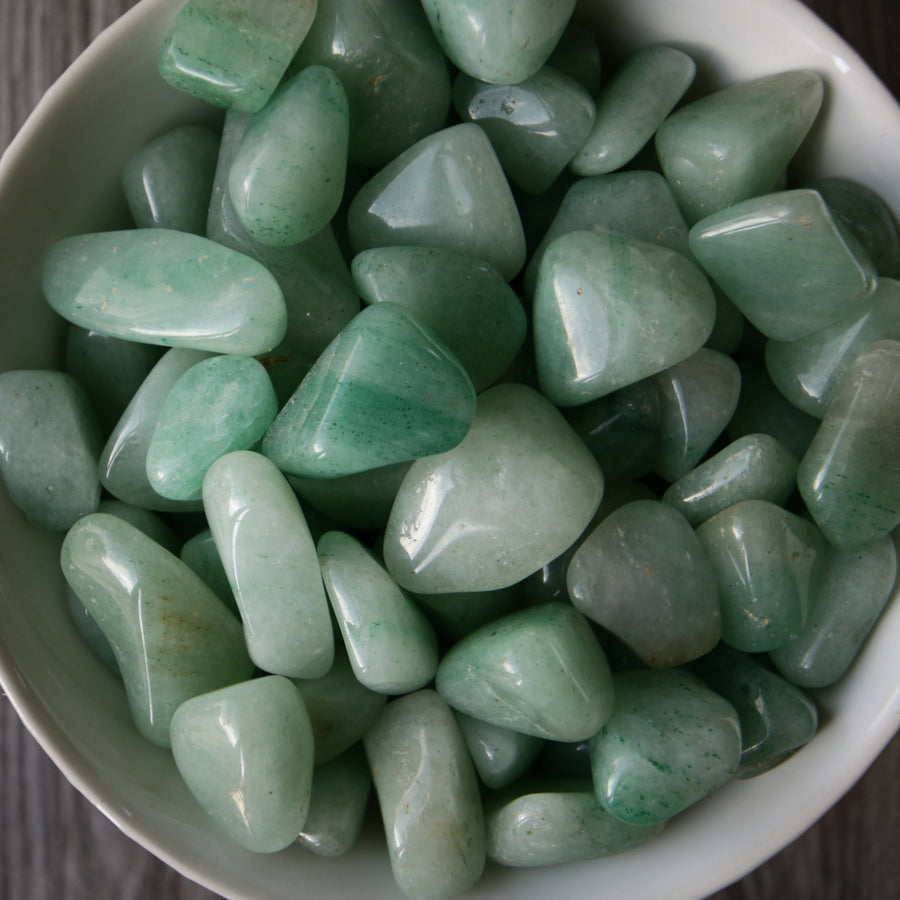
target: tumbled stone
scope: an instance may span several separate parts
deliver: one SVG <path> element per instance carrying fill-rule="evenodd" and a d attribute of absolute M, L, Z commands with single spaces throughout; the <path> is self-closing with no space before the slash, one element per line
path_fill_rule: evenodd
<path fill-rule="evenodd" d="M 182 545 L 182 540 L 170 523 L 155 512 L 112 498 L 102 498 L 97 508 L 97 512 L 110 514 L 116 516 L 132 525 L 171 553 L 178 555 Z"/>
<path fill-rule="evenodd" d="M 115 654 L 107 638 L 88 610 L 68 583 L 66 589 L 66 600 L 70 617 L 79 635 L 89 649 L 106 667 L 112 673 L 121 680 L 121 674 Z"/>
<path fill-rule="evenodd" d="M 220 557 L 211 531 L 207 528 L 185 541 L 180 551 L 180 557 L 213 591 L 236 616 L 240 615 L 228 577 Z"/>
<path fill-rule="evenodd" d="M 508 587 L 490 591 L 456 592 L 430 594 L 410 593 L 431 623 L 439 637 L 446 644 L 454 643 L 488 622 L 519 609 L 525 604 L 520 583 Z"/>
<path fill-rule="evenodd" d="M 594 459 L 549 400 L 522 384 L 506 383 L 491 388 L 479 395 L 476 417 L 465 439 L 451 451 L 415 461 L 401 485 L 386 530 L 384 544 L 385 565 L 401 586 L 417 593 L 494 590 L 512 585 L 561 554 L 584 529 L 600 503 L 604 479 Z"/>
<path fill-rule="evenodd" d="M 308 816 L 313 775 L 313 734 L 301 696 L 288 679 L 278 676 L 268 676 L 237 684 L 189 700 L 180 706 L 171 723 L 172 749 L 177 769 L 200 806 L 232 839 L 249 851 L 268 853 L 283 849 L 295 842 Z"/>
<path fill-rule="evenodd" d="M 504 728 L 457 712 L 456 717 L 479 777 L 486 786 L 493 789 L 501 788 L 513 782 L 525 772 L 534 760 L 544 743 L 541 738 Z"/>

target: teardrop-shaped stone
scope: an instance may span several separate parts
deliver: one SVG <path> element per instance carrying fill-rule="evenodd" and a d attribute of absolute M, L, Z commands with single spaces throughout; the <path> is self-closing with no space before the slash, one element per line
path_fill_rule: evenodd
<path fill-rule="evenodd" d="M 475 393 L 465 370 L 437 336 L 395 304 L 379 303 L 362 311 L 332 342 L 271 425 L 263 442 L 263 452 L 288 474 L 317 478 L 341 476 L 449 450 L 463 440 L 475 412 Z"/>
<path fill-rule="evenodd" d="M 508 587 L 489 591 L 455 592 L 432 594 L 410 593 L 431 623 L 442 642 L 449 646 L 488 622 L 519 609 L 525 604 L 520 583 Z"/>
<path fill-rule="evenodd" d="M 189 700 L 180 706 L 172 721 L 172 750 L 177 768 L 194 797 L 209 816 L 239 845 L 254 852 L 269 853 L 283 849 L 294 843 L 308 816 L 313 775 L 313 734 L 301 695 L 286 677 L 270 676 L 239 683 Z"/>
<path fill-rule="evenodd" d="M 455 65 L 473 78 L 492 83 L 511 84 L 521 82 L 535 73 L 547 60 L 569 21 L 575 6 L 575 0 L 518 0 L 498 3 L 493 0 L 423 0 L 422 4 L 437 38 L 446 54 Z"/>
<path fill-rule="evenodd" d="M 207 528 L 187 540 L 181 548 L 180 557 L 213 591 L 236 616 L 240 615 L 229 580 L 217 548 L 211 531 Z"/>
<path fill-rule="evenodd" d="M 548 246 L 542 261 L 535 292 L 534 309 L 535 354 L 542 391 L 557 405 L 568 406 L 586 403 L 686 359 L 701 348 L 713 328 L 716 306 L 712 290 L 701 272 L 685 258 L 670 250 L 611 234 L 577 231 L 559 237 Z"/>
<path fill-rule="evenodd" d="M 109 640 L 121 670 L 131 712 L 139 731 L 150 741 L 161 746 L 170 746 L 169 724 L 177 708 L 190 698 L 248 679 L 254 670 L 244 644 L 240 623 L 190 568 L 131 525 L 116 516 L 98 513 L 80 519 L 69 531 L 62 545 L 61 563 L 64 576 Z"/>
<path fill-rule="evenodd" d="M 696 100 L 669 116 L 656 133 L 656 149 L 663 170 L 690 224 L 743 200 L 772 191 L 818 114 L 824 95 L 824 81 L 818 73 L 806 70 L 777 73 L 734 85 Z"/>
<path fill-rule="evenodd" d="M 838 321 L 858 310 L 874 291 L 878 280 L 875 269 L 854 237 L 840 228 L 818 192 L 799 189 L 757 197 L 732 206 L 697 223 L 690 232 L 690 246 L 700 263 L 746 317 L 761 332 L 774 340 L 793 341 Z"/>
<path fill-rule="evenodd" d="M 601 86 L 602 62 L 599 47 L 593 34 L 585 27 L 574 21 L 569 21 L 546 64 L 578 81 L 593 96 Z"/>
<path fill-rule="evenodd" d="M 493 266 L 475 257 L 436 248 L 412 247 L 383 247 L 364 251 L 353 259 L 351 270 L 356 287 L 366 304 L 388 301 L 402 305 L 420 322 L 432 329 L 447 345 L 466 369 L 477 393 L 495 382 L 507 368 L 521 347 L 526 335 L 526 315 L 517 295 Z"/>
<path fill-rule="evenodd" d="M 581 741 L 596 733 L 609 716 L 613 702 L 612 681 L 607 660 L 586 619 L 568 603 L 554 603 L 522 610 L 486 624 L 450 648 L 439 665 L 435 682 L 437 691 L 454 709 L 496 725 L 551 740 Z"/>
<path fill-rule="evenodd" d="M 51 248 L 43 265 L 43 291 L 52 308 L 70 322 L 116 337 L 158 345 L 254 355 L 270 350 L 285 336 L 286 314 L 282 292 L 271 274 L 258 262 L 205 238 L 168 229 L 157 228 L 78 235 L 62 239 Z"/>
<path fill-rule="evenodd" d="M 541 738 L 512 730 L 457 712 L 456 717 L 480 779 L 488 788 L 499 789 L 513 782 L 527 770 L 545 743 Z"/>
<path fill-rule="evenodd" d="M 511 280 L 524 265 L 526 252 L 524 233 L 515 202 L 496 154 L 483 130 L 473 123 L 463 123 L 435 133 L 417 142 L 381 170 L 358 191 L 349 208 L 347 223 L 351 243 L 355 252 L 379 246 L 405 245 L 436 247 L 461 252 L 484 259 L 496 267 L 506 280 Z"/>
<path fill-rule="evenodd" d="M 485 856 L 485 829 L 477 778 L 462 735 L 451 711 L 434 690 L 425 689 L 389 702 L 376 724 L 366 733 L 364 744 L 378 798 L 394 876 L 401 891 L 409 897 L 437 900 L 465 891 L 481 877 Z"/>
<path fill-rule="evenodd" d="M 401 485 L 385 532 L 384 551 L 386 567 L 402 587 L 421 593 L 492 590 L 512 585 L 559 555 L 583 531 L 599 504 L 603 490 L 603 477 L 595 460 L 549 401 L 539 393 L 521 384 L 509 383 L 493 387 L 479 395 L 477 414 L 469 432 L 458 448 L 415 462 Z"/>

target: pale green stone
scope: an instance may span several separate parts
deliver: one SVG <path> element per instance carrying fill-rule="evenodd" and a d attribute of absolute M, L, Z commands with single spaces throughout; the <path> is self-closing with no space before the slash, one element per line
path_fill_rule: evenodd
<path fill-rule="evenodd" d="M 744 500 L 713 516 L 697 529 L 697 536 L 712 566 L 718 586 L 722 620 L 722 639 L 733 648 L 750 652 L 763 652 L 786 644 L 800 634 L 807 617 L 809 590 L 814 568 L 821 560 L 824 544 L 821 535 L 811 523 L 767 501 L 761 500 Z"/>
<path fill-rule="evenodd" d="M 401 891 L 412 898 L 445 898 L 468 889 L 481 877 L 485 856 L 485 829 L 477 778 L 461 732 L 450 709 L 433 690 L 426 689 L 397 699 L 387 705 L 375 725 L 366 733 L 364 744 L 378 798 L 394 876 Z"/>
<path fill-rule="evenodd" d="M 317 5 L 316 0 L 189 0 L 176 17 L 160 51 L 159 70 L 164 79 L 175 87 L 211 104 L 244 112 L 254 112 L 262 108 L 272 94 L 313 22 Z"/>
<path fill-rule="evenodd" d="M 333 663 L 333 631 L 313 540 L 298 502 L 287 481 L 268 459 L 252 451 L 236 451 L 219 458 L 208 470 L 203 482 L 203 507 L 241 614 L 249 654 L 257 666 L 268 673 L 311 679 L 325 674 Z"/>
<path fill-rule="evenodd" d="M 192 794 L 207 814 L 238 844 L 249 851 L 271 853 L 294 844 L 308 816 L 313 772 L 313 734 L 301 696 L 288 679 L 278 676 L 269 676 L 234 685 L 191 699 L 180 706 L 172 721 L 172 750 L 177 768 Z"/>
<path fill-rule="evenodd" d="M 168 229 L 156 228 L 78 235 L 62 239 L 52 247 L 43 264 L 43 291 L 52 308 L 70 322 L 113 336 L 150 344 L 232 353 L 259 354 L 272 349 L 285 336 L 286 316 L 283 294 L 271 274 L 258 262 L 205 238 Z"/>
<path fill-rule="evenodd" d="M 207 128 L 189 125 L 178 127 L 151 141 L 127 161 L 122 172 L 122 186 L 131 215 L 139 228 L 158 227 L 204 235 L 210 198 L 219 150 L 219 135 Z"/>
<path fill-rule="evenodd" d="M 716 319 L 714 327 L 705 345 L 709 349 L 732 355 L 738 352 L 743 339 L 745 318 L 733 302 L 713 286 L 716 299 Z"/>
<path fill-rule="evenodd" d="M 350 241 L 355 252 L 379 246 L 407 245 L 435 247 L 469 254 L 481 258 L 495 266 L 506 280 L 510 280 L 524 267 L 526 252 L 525 239 L 516 205 L 496 154 L 483 130 L 473 123 L 463 123 L 437 132 L 417 142 L 384 167 L 357 192 L 349 207 L 347 223 Z"/>
<path fill-rule="evenodd" d="M 608 662 L 586 619 L 568 603 L 552 603 L 523 610 L 486 624 L 450 648 L 439 665 L 435 682 L 438 693 L 456 710 L 495 725 L 550 740 L 581 741 L 595 734 L 607 719 L 613 704 L 612 682 Z"/>
<path fill-rule="evenodd" d="M 637 825 L 623 822 L 604 810 L 598 801 L 590 779 L 557 779 L 544 782 L 528 781 L 487 796 L 485 807 L 489 859 L 502 865 L 520 867 L 552 865 L 606 857 L 637 847 L 658 836 L 664 828 L 664 823 Z"/>
<path fill-rule="evenodd" d="M 795 488 L 798 459 L 771 435 L 757 433 L 741 437 L 697 467 L 679 478 L 663 495 L 662 500 L 681 513 L 691 525 L 698 526 L 707 519 L 738 502 L 751 499 L 764 500 L 783 506 Z"/>
<path fill-rule="evenodd" d="M 603 491 L 603 478 L 597 463 L 551 403 L 536 391 L 521 384 L 509 383 L 492 387 L 479 396 L 476 417 L 465 439 L 453 450 L 414 462 L 400 488 L 385 532 L 384 555 L 387 568 L 403 588 L 420 593 L 494 590 L 512 585 L 562 553 L 581 534 L 599 504 Z"/>
<path fill-rule="evenodd" d="M 271 425 L 262 443 L 263 452 L 288 474 L 322 478 L 342 476 L 449 450 L 461 441 L 470 427 L 475 409 L 475 394 L 468 375 L 440 338 L 394 303 L 379 303 L 365 309 L 332 342 Z"/>
<path fill-rule="evenodd" d="M 225 569 L 220 557 L 211 531 L 207 528 L 187 540 L 181 548 L 180 557 L 213 591 L 235 615 L 240 615 Z"/>
<path fill-rule="evenodd" d="M 871 296 L 878 282 L 875 269 L 854 237 L 841 229 L 817 191 L 799 189 L 766 195 L 744 201 L 701 220 L 690 231 L 690 249 L 711 277 L 757 329 L 773 340 L 793 341 L 827 326 L 855 312 Z"/>
<path fill-rule="evenodd" d="M 602 66 L 600 51 L 596 40 L 589 30 L 571 20 L 566 27 L 547 61 L 549 65 L 577 81 L 593 96 L 598 90 L 601 84 Z"/>
<path fill-rule="evenodd" d="M 810 446 L 800 462 L 797 482 L 807 508 L 828 541 L 842 550 L 864 549 L 891 532 L 900 521 L 900 342 L 886 340 L 874 343 L 859 355 L 838 388 L 826 415 Z"/>
<path fill-rule="evenodd" d="M 548 247 L 542 260 L 535 291 L 534 312 L 535 355 L 542 391 L 557 405 L 569 406 L 583 404 L 660 371 L 690 356 L 700 349 L 714 327 L 715 302 L 711 288 L 701 272 L 685 258 L 671 250 L 606 233 L 575 231 L 556 238 Z"/>
<path fill-rule="evenodd" d="M 660 671 L 647 670 L 620 673 L 614 676 L 616 704 L 608 721 L 592 741 L 591 753 L 593 782 L 597 797 L 604 809 L 624 822 L 646 825 L 665 821 L 714 791 L 728 780 L 738 769 L 742 748 L 739 718 L 731 704 L 708 688 L 695 676 L 678 669 Z"/>
<path fill-rule="evenodd" d="M 690 224 L 743 200 L 775 190 L 777 183 L 816 117 L 823 101 L 824 85 L 822 77 L 814 71 L 801 70 L 778 73 L 734 85 L 696 100 L 671 115 L 657 131 L 656 149 L 663 170 Z"/>
<path fill-rule="evenodd" d="M 352 260 L 351 271 L 356 286 L 365 304 L 388 301 L 402 305 L 420 322 L 430 328 L 442 339 L 468 372 L 476 391 L 480 391 L 496 381 L 508 367 L 521 347 L 526 335 L 526 315 L 518 296 L 493 266 L 474 257 L 450 251 L 423 247 L 386 247 L 370 249 L 359 254 Z"/>
<path fill-rule="evenodd" d="M 696 72 L 696 64 L 689 55 L 673 47 L 654 45 L 632 54 L 607 82 L 596 97 L 597 113 L 590 133 L 570 163 L 571 168 L 577 175 L 592 176 L 613 172 L 631 161 L 652 137 L 692 83 Z"/>
<path fill-rule="evenodd" d="M 112 498 L 103 498 L 97 508 L 97 512 L 113 515 L 129 523 L 174 555 L 178 555 L 182 545 L 182 541 L 171 525 L 164 519 L 152 511 Z"/>
<path fill-rule="evenodd" d="M 820 419 L 824 417 L 842 380 L 857 356 L 872 343 L 881 340 L 900 340 L 900 282 L 882 277 L 869 301 L 852 315 L 804 337 L 791 341 L 768 341 L 765 351 L 765 364 L 772 380 L 789 401 L 808 414 Z"/>
<path fill-rule="evenodd" d="M 169 726 L 176 709 L 187 699 L 249 678 L 254 668 L 245 649 L 240 624 L 206 585 L 183 562 L 119 517 L 98 513 L 82 518 L 68 533 L 62 545 L 61 564 L 65 578 L 109 640 L 120 668 L 131 712 L 138 730 L 150 741 L 163 747 L 170 744 Z"/>
<path fill-rule="evenodd" d="M 789 681 L 805 688 L 821 688 L 835 683 L 848 671 L 893 592 L 897 571 L 897 552 L 891 537 L 884 537 L 862 551 L 842 551 L 826 546 L 822 564 L 811 587 L 810 603 L 806 623 L 796 639 L 771 652 L 770 656 L 779 670 Z"/>
<path fill-rule="evenodd" d="M 437 38 L 446 54 L 457 67 L 472 77 L 487 82 L 506 84 L 518 83 L 533 75 L 547 60 L 569 21 L 575 6 L 575 0 L 519 0 L 504 2 L 493 0 L 422 0 L 422 4 Z"/>
<path fill-rule="evenodd" d="M 201 500 L 204 474 L 214 461 L 229 452 L 254 448 L 262 438 L 278 410 L 275 392 L 262 364 L 249 356 L 221 355 L 195 364 L 179 378 L 167 395 L 147 450 L 147 477 L 153 489 L 163 496 L 175 500 Z"/>
<path fill-rule="evenodd" d="M 107 638 L 83 603 L 68 583 L 66 589 L 67 605 L 71 620 L 83 641 L 91 651 L 117 678 L 121 679 L 120 669 L 113 650 Z"/>
<path fill-rule="evenodd" d="M 437 640 L 433 629 L 423 614 L 369 551 L 352 536 L 332 530 L 322 536 L 317 546 L 322 576 L 330 602 L 356 677 L 365 686 L 380 693 L 399 694 L 410 692 L 425 686 L 433 679 L 438 663 Z"/>
<path fill-rule="evenodd" d="M 82 517 L 96 511 L 100 498 L 100 485 L 97 473 L 97 463 L 102 439 L 95 414 L 83 389 L 70 374 L 47 370 L 16 370 L 0 373 L 0 471 L 10 499 L 22 510 L 32 525 L 42 529 L 57 531 L 66 530 Z"/>
<path fill-rule="evenodd" d="M 524 605 L 521 586 L 516 584 L 508 587 L 490 591 L 458 592 L 431 594 L 410 593 L 413 598 L 429 620 L 444 643 L 452 644 L 488 622 L 519 609 Z"/>
<path fill-rule="evenodd" d="M 480 779 L 488 788 L 497 789 L 507 786 L 521 776 L 529 767 L 545 743 L 543 739 L 489 723 L 458 712 L 456 717 Z"/>

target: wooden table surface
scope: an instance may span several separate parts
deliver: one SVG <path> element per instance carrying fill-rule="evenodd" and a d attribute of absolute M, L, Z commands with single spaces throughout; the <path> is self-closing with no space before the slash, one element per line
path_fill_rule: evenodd
<path fill-rule="evenodd" d="M 21 724 L 4 698 L 0 697 L 0 900 L 198 900 L 217 896 L 185 879 L 126 838 L 65 781 Z M 877 900 L 900 897 L 900 740 L 898 736 L 845 798 L 797 841 L 753 873 L 715 896 L 716 900 L 765 900 L 788 897 L 792 900 Z M 94 35 L 132 6 L 135 0 L 0 0 L 0 151 L 4 148 L 40 97 Z M 855 47 L 893 91 L 900 97 L 900 0 L 807 0 L 809 6 L 823 17 Z"/>

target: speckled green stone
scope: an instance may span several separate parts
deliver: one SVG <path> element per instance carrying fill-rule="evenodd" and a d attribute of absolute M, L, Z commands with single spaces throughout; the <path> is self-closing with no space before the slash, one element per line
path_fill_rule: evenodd
<path fill-rule="evenodd" d="M 614 676 L 615 705 L 609 720 L 591 742 L 592 777 L 597 798 L 605 810 L 624 822 L 645 825 L 665 821 L 720 787 L 737 771 L 741 754 L 741 733 L 738 715 L 732 705 L 704 685 L 697 677 L 679 669 L 624 672 Z"/>
<path fill-rule="evenodd" d="M 215 544 L 211 531 L 207 528 L 185 541 L 180 550 L 180 557 L 235 614 L 239 616 L 239 611 L 224 567 Z"/>
<path fill-rule="evenodd" d="M 275 675 L 236 684 L 189 700 L 178 709 L 171 723 L 172 749 L 178 771 L 204 811 L 239 845 L 254 852 L 268 853 L 278 851 L 294 843 L 308 816 L 313 775 L 313 734 L 301 696 L 288 679 Z"/>
<path fill-rule="evenodd" d="M 534 760 L 544 743 L 543 739 L 506 728 L 457 712 L 456 717 L 481 781 L 489 788 L 498 789 L 506 786 L 513 782 L 525 772 Z"/>

